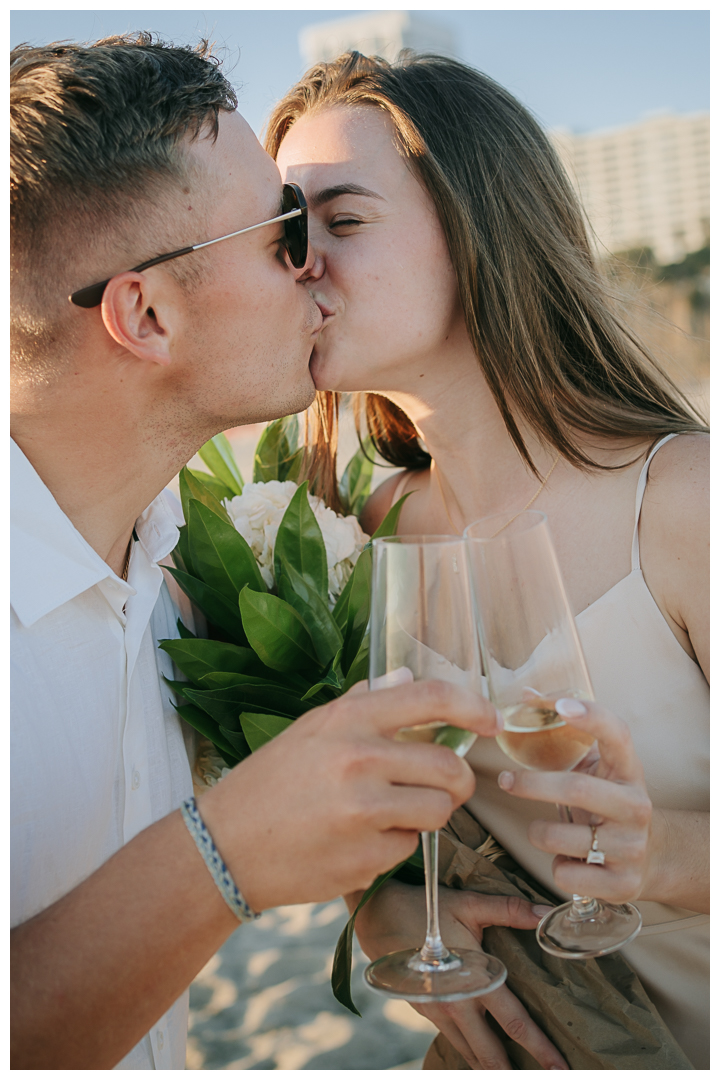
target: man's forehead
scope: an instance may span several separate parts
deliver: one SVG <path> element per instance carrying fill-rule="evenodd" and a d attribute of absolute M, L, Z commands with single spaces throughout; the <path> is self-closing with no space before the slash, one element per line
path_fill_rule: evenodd
<path fill-rule="evenodd" d="M 200 165 L 208 189 L 206 193 L 210 198 L 232 197 L 249 212 L 257 212 L 271 216 L 277 212 L 281 197 L 281 183 L 277 166 L 260 145 L 254 133 L 240 113 L 221 111 L 218 120 L 218 137 L 214 140 L 206 135 L 191 142 L 188 148 L 192 158 Z"/>

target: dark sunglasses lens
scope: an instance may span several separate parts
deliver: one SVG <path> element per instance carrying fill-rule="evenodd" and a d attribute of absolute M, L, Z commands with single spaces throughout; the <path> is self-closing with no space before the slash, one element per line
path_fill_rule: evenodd
<path fill-rule="evenodd" d="M 302 211 L 301 215 L 287 220 L 284 224 L 286 245 L 292 265 L 298 269 L 304 267 L 307 260 L 308 246 L 307 205 L 301 190 L 297 185 L 286 184 L 283 189 L 283 214 L 298 208 Z"/>

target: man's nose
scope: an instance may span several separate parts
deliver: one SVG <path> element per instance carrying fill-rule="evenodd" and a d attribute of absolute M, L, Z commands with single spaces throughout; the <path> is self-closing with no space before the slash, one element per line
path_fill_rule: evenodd
<path fill-rule="evenodd" d="M 298 281 L 302 283 L 319 280 L 323 275 L 325 271 L 325 264 L 323 256 L 317 252 L 309 240 L 307 258 L 304 267 L 300 270 L 296 271 Z"/>

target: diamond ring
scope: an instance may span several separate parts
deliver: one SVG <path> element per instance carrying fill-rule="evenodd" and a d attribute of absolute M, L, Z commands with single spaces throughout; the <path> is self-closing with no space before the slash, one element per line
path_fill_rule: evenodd
<path fill-rule="evenodd" d="M 597 826 L 591 824 L 592 838 L 592 842 L 585 861 L 589 864 L 605 865 L 605 853 L 598 849 Z"/>

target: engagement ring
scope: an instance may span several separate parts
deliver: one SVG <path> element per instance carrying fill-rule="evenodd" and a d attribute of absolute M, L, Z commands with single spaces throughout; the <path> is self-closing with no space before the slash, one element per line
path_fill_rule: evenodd
<path fill-rule="evenodd" d="M 592 864 L 605 865 L 605 853 L 598 849 L 597 826 L 591 824 L 592 838 L 592 842 L 586 858 L 586 864 Z"/>

